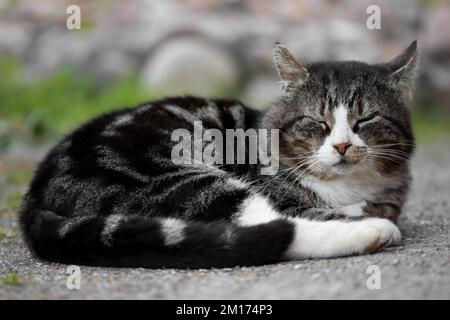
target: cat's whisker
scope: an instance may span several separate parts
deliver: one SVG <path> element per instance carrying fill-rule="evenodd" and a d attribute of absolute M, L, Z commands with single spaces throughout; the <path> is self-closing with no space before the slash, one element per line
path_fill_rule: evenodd
<path fill-rule="evenodd" d="M 403 155 L 388 153 L 370 153 L 370 155 L 375 156 L 389 158 L 402 159 L 407 159 L 409 158 L 405 155 Z"/>
<path fill-rule="evenodd" d="M 306 163 L 305 163 L 301 165 L 298 165 L 292 168 L 292 170 L 290 170 L 290 172 L 279 185 L 279 189 L 282 185 L 283 187 L 284 182 L 293 174 L 297 174 L 295 173 L 299 171 L 297 170 L 300 170 L 303 165 L 307 165 L 308 167 L 309 163 L 310 162 Z M 311 160 L 312 162 L 312 159 Z"/>
<path fill-rule="evenodd" d="M 395 162 L 401 163 L 407 160 L 407 158 L 393 155 L 387 155 L 373 154 L 375 155 L 371 155 L 375 158 L 386 160 L 390 161 Z"/>
<path fill-rule="evenodd" d="M 401 150 L 399 150 L 388 148 L 371 148 L 370 147 L 369 152 L 388 152 L 404 154 L 409 155 L 409 153 L 405 151 Z"/>
<path fill-rule="evenodd" d="M 393 146 L 412 146 L 416 145 L 412 142 L 398 142 L 396 143 L 382 144 L 371 146 L 369 147 L 374 148 L 380 147 Z"/>
<path fill-rule="evenodd" d="M 301 165 L 298 165 L 294 167 L 293 168 L 289 174 L 289 175 L 285 177 L 283 181 L 282 181 L 280 185 L 281 185 L 294 173 L 298 170 L 304 165 L 308 165 L 310 163 L 306 162 Z"/>
<path fill-rule="evenodd" d="M 393 160 L 402 161 L 409 159 L 409 155 L 403 155 L 390 153 L 376 152 L 370 152 L 369 154 L 375 157 L 382 158 L 388 160 Z"/>
<path fill-rule="evenodd" d="M 380 163 L 374 159 L 372 159 L 368 158 L 366 161 L 367 164 L 376 166 L 377 167 L 380 169 L 388 171 L 390 169 L 384 165 L 385 164 Z"/>
<path fill-rule="evenodd" d="M 387 149 L 369 149 L 368 152 L 371 153 L 384 153 L 401 154 L 408 155 L 409 157 L 409 153 L 406 152 L 401 150 Z"/>
<path fill-rule="evenodd" d="M 311 164 L 309 164 L 309 166 L 296 176 L 296 178 L 285 188 L 287 189 L 283 196 L 279 198 L 280 199 L 276 202 L 278 203 L 284 198 L 289 191 L 291 187 L 297 183 L 297 181 L 301 179 L 308 171 L 312 171 L 312 167 L 313 168 L 318 164 L 324 166 L 326 165 L 318 159 L 311 159 L 313 160 Z"/>

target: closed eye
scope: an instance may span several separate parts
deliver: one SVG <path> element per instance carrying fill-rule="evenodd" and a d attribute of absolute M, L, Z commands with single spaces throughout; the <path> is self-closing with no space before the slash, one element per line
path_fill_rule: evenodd
<path fill-rule="evenodd" d="M 301 116 L 299 117 L 294 119 L 290 121 L 283 126 L 283 130 L 286 130 L 295 125 L 301 123 L 301 122 L 303 119 L 307 119 L 315 123 L 320 124 L 321 127 L 325 133 L 329 133 L 330 132 L 330 128 L 326 122 L 324 121 L 318 120 L 312 117 L 308 116 Z M 299 128 L 304 128 L 303 124 L 302 126 L 301 124 Z"/>
<path fill-rule="evenodd" d="M 322 125 L 322 127 L 327 133 L 330 132 L 330 128 L 326 122 L 322 121 L 316 121 Z"/>
<path fill-rule="evenodd" d="M 377 115 L 375 114 L 368 116 L 361 119 L 356 122 L 352 129 L 355 133 L 360 129 L 360 125 L 366 122 L 368 122 L 374 119 Z"/>
<path fill-rule="evenodd" d="M 321 124 L 322 128 L 327 132 L 331 131 L 330 130 L 330 127 L 328 125 L 325 121 L 318 120 L 308 116 L 305 117 L 311 120 L 320 124 Z"/>

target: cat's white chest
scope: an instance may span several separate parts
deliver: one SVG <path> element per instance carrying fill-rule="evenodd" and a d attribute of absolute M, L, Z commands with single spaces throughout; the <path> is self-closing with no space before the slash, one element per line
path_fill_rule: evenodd
<path fill-rule="evenodd" d="M 365 173 L 363 174 L 357 174 L 346 176 L 331 180 L 322 180 L 312 176 L 307 176 L 300 182 L 303 186 L 315 192 L 324 202 L 333 207 L 345 206 L 365 201 L 374 201 L 377 195 L 382 192 L 382 190 L 396 182 L 394 180 L 375 174 Z"/>

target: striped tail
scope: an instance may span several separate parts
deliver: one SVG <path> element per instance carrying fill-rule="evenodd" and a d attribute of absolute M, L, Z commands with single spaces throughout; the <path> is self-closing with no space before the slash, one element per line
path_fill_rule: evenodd
<path fill-rule="evenodd" d="M 37 209 L 28 209 L 23 212 L 21 219 L 25 240 L 36 256 L 49 261 L 71 264 L 117 267 L 174 268 L 200 268 L 260 265 L 282 260 L 284 255 L 294 236 L 294 226 L 286 220 L 279 219 L 252 226 L 241 226 L 225 222 L 199 222 L 170 218 L 154 218 L 138 216 L 129 216 L 114 214 L 106 217 L 98 216 L 86 217 L 82 219 L 65 218 L 48 211 Z"/>

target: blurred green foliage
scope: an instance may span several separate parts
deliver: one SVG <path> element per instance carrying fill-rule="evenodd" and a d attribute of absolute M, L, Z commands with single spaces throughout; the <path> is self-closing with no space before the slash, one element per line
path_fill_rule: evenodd
<path fill-rule="evenodd" d="M 18 191 L 15 191 L 9 195 L 4 204 L 1 205 L 2 209 L 11 210 L 15 210 L 19 209 L 20 205 L 22 201 L 23 196 L 22 192 Z"/>
<path fill-rule="evenodd" d="M 13 59 L 2 57 L 0 61 L 0 150 L 4 149 L 16 140 L 22 141 L 29 145 L 43 142 L 56 140 L 82 122 L 99 114 L 127 106 L 131 106 L 142 102 L 160 97 L 160 94 L 143 89 L 140 85 L 136 76 L 128 76 L 108 86 L 99 87 L 93 79 L 86 75 L 82 75 L 70 69 L 61 70 L 43 79 L 33 82 L 27 82 L 22 76 L 20 64 Z M 448 118 L 431 112 L 417 111 L 413 113 L 413 123 L 419 143 L 427 143 L 450 136 L 450 122 Z M 419 110 L 426 110 L 426 108 L 415 108 Z"/>
<path fill-rule="evenodd" d="M 413 126 L 417 141 L 420 144 L 428 144 L 441 141 L 450 137 L 450 117 L 448 114 L 444 114 L 431 110 L 427 112 L 423 111 L 417 111 L 412 113 L 412 118 Z"/>
<path fill-rule="evenodd" d="M 12 138 L 18 136 L 32 142 L 40 142 L 50 139 L 58 138 L 72 129 L 80 123 L 96 115 L 127 106 L 131 106 L 144 101 L 156 98 L 159 94 L 151 93 L 139 86 L 137 78 L 133 76 L 126 77 L 104 88 L 96 86 L 94 80 L 88 76 L 84 76 L 69 69 L 62 70 L 36 82 L 27 82 L 21 77 L 20 66 L 16 61 L 8 58 L 1 58 L 0 66 L 0 149 L 6 147 Z"/>
<path fill-rule="evenodd" d="M 24 187 L 28 184 L 31 179 L 32 175 L 32 171 L 26 169 L 22 169 L 19 171 L 15 171 L 7 172 L 4 174 L 0 174 L 0 192 L 2 193 L 0 196 L 0 213 L 3 211 L 8 211 L 15 210 L 19 209 L 23 196 L 25 190 Z"/>
<path fill-rule="evenodd" d="M 22 284 L 22 281 L 18 273 L 14 272 L 10 272 L 3 275 L 2 274 L 1 281 L 3 285 L 15 286 L 18 286 Z"/>

